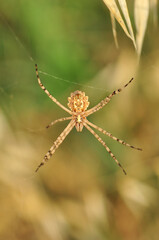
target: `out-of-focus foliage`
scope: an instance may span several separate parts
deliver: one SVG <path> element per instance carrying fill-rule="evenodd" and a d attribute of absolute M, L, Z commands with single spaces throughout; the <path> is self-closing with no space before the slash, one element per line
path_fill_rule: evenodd
<path fill-rule="evenodd" d="M 159 35 L 156 29 L 148 28 L 145 39 L 140 64 L 128 39 L 119 31 L 120 51 L 116 50 L 112 37 L 111 22 L 106 13 L 104 4 L 98 0 L 92 1 L 88 0 L 78 1 L 69 0 L 61 1 L 53 0 L 27 1 L 8 0 L 0 2 L 0 146 L 0 240 L 42 240 L 90 239 L 111 240 L 122 239 L 157 240 L 159 235 L 159 210 L 158 206 L 159 196 L 158 190 L 159 186 L 159 110 L 159 80 L 159 52 L 158 43 Z M 121 87 L 133 77 L 135 78 L 134 82 L 120 94 L 114 97 L 108 105 L 97 113 L 90 116 L 89 120 L 129 143 L 143 148 L 143 153 L 127 148 L 99 133 L 129 174 L 125 176 L 106 151 L 85 128 L 80 134 L 74 129 L 46 165 L 35 175 L 34 171 L 54 141 L 66 126 L 67 122 L 59 123 L 48 130 L 44 129 L 51 121 L 68 115 L 64 111 L 54 104 L 38 86 L 34 66 L 34 60 L 42 71 L 70 81 L 66 82 L 40 73 L 41 80 L 49 91 L 61 102 L 66 106 L 68 97 L 72 91 L 79 90 L 85 91 L 92 106 L 97 103 L 108 94 L 119 87 Z M 129 12 L 133 16 L 133 11 L 130 7 Z M 82 85 L 77 85 L 70 82 L 75 82 Z M 87 84 L 94 88 L 86 87 Z"/>

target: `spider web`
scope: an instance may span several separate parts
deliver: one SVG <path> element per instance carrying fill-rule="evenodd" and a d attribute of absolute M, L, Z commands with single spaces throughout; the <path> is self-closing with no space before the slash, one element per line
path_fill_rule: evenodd
<path fill-rule="evenodd" d="M 0 118 L 1 124 L 5 126 L 3 133 L 8 138 L 13 140 L 12 146 L 15 152 L 19 152 L 19 155 L 23 155 L 24 149 L 29 143 L 24 140 L 24 144 L 22 145 L 21 149 L 17 149 L 17 144 L 14 138 L 12 130 L 10 127 L 11 124 L 18 132 L 18 136 L 23 136 L 24 132 L 32 142 L 36 134 L 40 142 L 44 141 L 44 139 L 48 141 L 51 146 L 53 140 L 50 134 L 50 138 L 47 132 L 43 123 L 39 123 L 33 128 L 31 122 L 28 117 L 28 124 L 26 127 L 25 122 L 22 116 L 19 117 L 19 112 L 18 108 L 19 108 L 18 104 L 20 100 L 27 102 L 24 91 L 27 92 L 33 91 L 30 84 L 29 86 L 23 84 L 25 83 L 21 80 L 21 76 L 17 76 L 17 80 L 12 81 L 12 76 L 10 77 L 10 81 L 6 82 L 5 79 L 5 73 L 10 75 L 12 71 L 12 62 L 7 62 L 6 65 L 2 71 L 3 75 L 2 81 L 0 85 L 0 93 L 1 103 Z M 10 33 L 10 37 L 15 39 L 16 48 L 19 48 L 22 53 L 26 56 L 30 63 L 34 65 L 37 62 L 27 49 L 24 44 L 17 35 L 11 26 L 0 13 L 0 17 L 5 26 L 7 27 Z M 41 70 L 39 70 L 39 73 L 49 77 L 59 82 L 68 84 L 72 85 L 76 85 L 84 88 L 88 88 L 94 90 L 105 93 L 108 92 L 106 89 L 97 87 L 90 85 L 80 83 L 59 77 Z M 26 174 L 26 178 L 23 176 L 24 181 L 35 177 L 34 173 L 32 173 L 32 167 L 31 167 L 28 175 L 28 171 Z M 34 165 L 38 164 L 41 158 L 41 157 L 35 162 L 37 163 L 33 162 Z M 37 81 L 35 76 L 35 83 L 32 84 L 37 85 Z M 32 148 L 29 147 L 29 151 L 32 152 Z M 24 162 L 21 166 L 22 169 L 25 163 Z M 16 62 L 16 67 L 20 63 Z M 35 145 L 35 149 L 38 149 L 37 145 Z M 27 62 L 28 66 L 28 71 L 30 66 Z M 16 99 L 18 95 L 18 101 Z M 35 155 L 34 151 L 32 154 Z M 33 156 L 33 161 L 35 159 Z M 15 159 L 15 164 L 17 161 Z M 10 165 L 10 162 L 7 164 Z M 59 130 L 57 134 L 59 134 Z M 34 72 L 34 67 L 33 70 Z M 5 139 L 4 142 L 5 144 Z M 26 161 L 25 157 L 24 158 Z M 31 176 L 30 174 L 31 171 Z M 23 156 L 22 157 L 23 160 Z"/>
<path fill-rule="evenodd" d="M 15 97 L 17 94 L 17 90 L 21 90 L 23 82 L 22 82 L 19 77 L 16 81 L 6 84 L 5 79 L 4 81 L 5 85 L 4 87 L 1 83 L 0 88 L 1 97 L 3 100 L 3 104 L 1 104 L 1 107 L 7 116 L 9 117 L 10 121 L 15 123 L 18 122 L 18 126 L 21 126 L 21 129 L 25 130 L 33 134 L 36 134 L 40 132 L 40 134 L 45 131 L 45 127 L 40 127 L 33 129 L 27 126 L 27 127 L 17 120 L 17 115 L 15 111 L 16 106 L 15 105 L 14 101 Z M 14 38 L 17 45 L 16 47 L 20 49 L 22 51 L 29 61 L 31 63 L 32 63 L 34 67 L 34 64 L 38 62 L 35 59 L 30 53 L 20 38 L 16 33 L 13 28 L 3 15 L 0 11 L 0 18 L 5 26 L 6 26 L 11 34 L 10 33 L 11 38 Z M 84 88 L 88 88 L 93 90 L 105 93 L 109 93 L 109 91 L 103 88 L 97 87 L 90 85 L 80 83 L 56 76 L 45 71 L 39 70 L 39 73 L 49 77 L 59 82 L 59 81 L 73 85 L 79 86 Z M 30 86 L 29 88 L 25 86 L 25 91 L 27 88 L 30 92 L 31 88 Z M 37 84 L 36 77 L 35 78 L 35 84 Z M 52 140 L 50 137 L 50 142 L 52 142 Z"/>
<path fill-rule="evenodd" d="M 29 117 L 25 122 L 24 120 L 25 124 L 27 121 L 28 125 L 26 127 L 23 123 L 23 117 L 21 122 L 20 118 L 16 116 L 18 115 L 15 111 L 16 105 L 14 102 L 14 96 L 16 95 L 16 91 L 19 87 L 20 91 L 23 83 L 18 76 L 18 80 L 13 83 L 9 83 L 7 86 L 5 83 L 5 88 L 2 86 L 0 86 L 0 91 L 4 97 L 5 98 L 7 98 L 8 106 L 5 107 L 5 111 L 9 117 L 11 122 L 14 123 L 19 126 L 17 126 L 20 131 L 24 131 L 29 134 L 32 135 L 37 134 L 39 138 L 44 139 L 42 138 L 47 138 L 51 145 L 53 141 L 52 137 L 49 137 L 46 132 L 45 127 L 40 128 L 42 127 L 40 126 L 45 126 L 44 124 L 40 122 L 36 123 L 35 128 L 31 126 L 33 126 L 33 120 L 29 120 Z M 61 82 L 80 86 L 85 88 L 89 88 L 95 90 L 97 90 L 106 94 L 108 92 L 107 90 L 103 88 L 99 88 L 91 85 L 83 84 L 68 80 L 51 74 L 41 70 L 39 70 L 39 74 L 40 73 Z M 37 63 L 34 58 L 29 52 L 23 43 L 20 39 L 16 34 L 11 26 L 4 20 L 5 23 L 12 34 L 13 38 L 15 39 L 17 44 L 19 48 L 23 50 L 23 51 L 27 57 L 30 63 L 34 66 L 35 63 Z M 25 87 L 25 92 L 26 90 L 32 91 L 32 87 L 34 83 L 37 87 L 37 81 L 35 76 L 35 82 L 30 84 L 28 84 L 29 88 L 27 89 L 27 84 Z M 48 101 L 48 99 L 46 96 L 46 101 Z M 33 118 L 35 117 L 33 116 L 29 116 Z M 30 123 L 31 127 L 28 127 Z M 35 146 L 35 149 L 37 149 L 37 146 Z M 28 69 L 30 71 L 29 66 Z M 24 97 L 23 95 L 22 93 L 22 97 Z M 28 78 L 29 80 L 29 75 Z M 30 107 L 31 109 L 31 104 Z"/>
<path fill-rule="evenodd" d="M 11 32 L 13 37 L 19 45 L 20 48 L 23 49 L 28 58 L 33 64 L 37 63 L 37 62 L 33 57 L 28 51 L 24 44 L 22 42 L 13 29 L 10 25 L 5 19 L 0 12 L 0 16 L 2 20 L 7 27 L 10 31 Z M 76 82 L 66 79 L 62 78 L 46 72 L 41 70 L 39 70 L 39 74 L 40 73 L 44 75 L 48 76 L 55 79 L 56 80 L 64 82 L 69 83 L 86 88 L 88 88 L 101 91 L 104 92 L 109 92 L 104 88 L 97 87 L 90 85 L 84 84 Z"/>

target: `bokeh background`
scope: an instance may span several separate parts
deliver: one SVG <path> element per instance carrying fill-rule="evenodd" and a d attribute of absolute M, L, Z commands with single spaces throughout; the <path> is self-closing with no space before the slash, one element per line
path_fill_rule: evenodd
<path fill-rule="evenodd" d="M 126 239 L 157 240 L 159 235 L 159 195 L 158 191 L 159 183 L 159 54 L 158 41 L 159 37 L 158 28 L 154 27 L 150 14 L 142 52 L 139 63 L 132 43 L 125 35 L 121 27 L 117 26 L 119 45 L 119 49 L 115 49 L 109 12 L 103 2 L 98 0 L 83 0 L 79 1 L 67 0 L 41 0 L 37 1 L 19 0 L 0 0 L 0 7 L 0 152 L 0 240 L 55 240 L 106 240 Z M 109 93 L 122 86 L 134 76 L 134 82 L 120 94 L 114 97 L 108 105 L 98 112 L 90 116 L 89 120 L 129 143 L 143 148 L 143 153 L 127 148 L 99 133 L 128 173 L 126 177 L 100 143 L 85 129 L 79 134 L 74 128 L 48 163 L 35 174 L 35 169 L 58 136 L 66 126 L 67 122 L 59 123 L 46 131 L 45 127 L 52 121 L 68 114 L 54 104 L 40 88 L 37 82 L 34 66 L 36 61 L 41 71 L 53 76 L 40 73 L 40 78 L 48 90 L 62 103 L 66 106 L 69 94 L 78 89 L 86 92 L 92 106 L 96 104 Z M 134 24 L 133 11 L 133 1 L 129 1 L 130 16 Z M 53 77 L 54 76 L 64 79 L 64 81 Z"/>

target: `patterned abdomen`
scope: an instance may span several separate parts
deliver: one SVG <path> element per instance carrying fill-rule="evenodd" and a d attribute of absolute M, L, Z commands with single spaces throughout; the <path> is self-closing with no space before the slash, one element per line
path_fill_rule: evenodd
<path fill-rule="evenodd" d="M 83 112 L 88 108 L 89 104 L 88 100 L 88 96 L 85 96 L 85 93 L 77 90 L 78 91 L 73 92 L 69 98 L 68 96 L 68 107 L 74 112 Z"/>

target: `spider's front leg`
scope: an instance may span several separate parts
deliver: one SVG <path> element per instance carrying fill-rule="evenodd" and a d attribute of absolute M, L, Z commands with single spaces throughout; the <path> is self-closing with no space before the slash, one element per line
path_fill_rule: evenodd
<path fill-rule="evenodd" d="M 40 167 L 44 165 L 51 157 L 62 142 L 63 142 L 67 135 L 68 135 L 75 125 L 75 121 L 73 119 L 67 126 L 64 130 L 59 136 L 54 143 L 50 149 L 45 155 L 43 160 L 40 164 L 35 171 L 36 172 L 38 171 Z"/>

